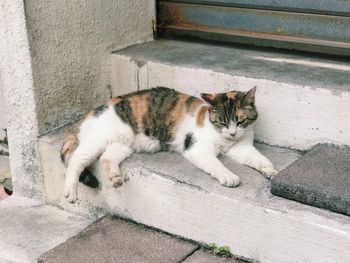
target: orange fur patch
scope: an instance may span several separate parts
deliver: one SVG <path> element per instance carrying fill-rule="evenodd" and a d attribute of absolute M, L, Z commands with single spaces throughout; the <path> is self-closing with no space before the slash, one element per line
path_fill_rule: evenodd
<path fill-rule="evenodd" d="M 103 159 L 99 161 L 101 162 L 105 175 L 107 175 L 108 177 L 110 176 L 111 166 L 111 161 L 107 159 Z"/>
<path fill-rule="evenodd" d="M 90 119 L 90 118 L 94 117 L 95 113 L 95 110 L 90 111 L 85 117 L 84 120 Z"/>
<path fill-rule="evenodd" d="M 208 106 L 203 106 L 199 111 L 197 117 L 197 125 L 198 127 L 202 127 L 204 126 L 204 122 L 206 114 L 208 110 Z"/>
<path fill-rule="evenodd" d="M 120 102 L 122 100 L 118 97 L 113 97 L 115 98 L 110 99 L 108 103 L 109 106 L 112 106 Z"/>
<path fill-rule="evenodd" d="M 237 109 L 236 112 L 236 116 L 237 116 L 239 120 L 244 119 L 245 115 L 245 114 L 244 110 L 240 109 Z"/>
<path fill-rule="evenodd" d="M 236 92 L 232 91 L 228 92 L 226 94 L 229 99 L 234 99 L 236 95 Z"/>
<path fill-rule="evenodd" d="M 73 134 L 69 134 L 66 138 L 62 146 L 61 151 L 61 156 L 63 160 L 67 160 L 67 156 L 68 158 L 76 148 L 78 143 L 76 136 Z"/>
<path fill-rule="evenodd" d="M 132 108 L 132 113 L 140 130 L 142 131 L 143 127 L 143 118 L 146 111 L 148 107 L 148 95 L 136 95 L 128 98 L 130 105 L 131 110 Z"/>

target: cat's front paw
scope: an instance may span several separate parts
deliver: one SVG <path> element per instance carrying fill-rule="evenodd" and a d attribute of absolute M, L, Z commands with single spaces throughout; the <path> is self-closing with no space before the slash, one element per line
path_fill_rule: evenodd
<path fill-rule="evenodd" d="M 116 188 L 122 185 L 123 184 L 123 180 L 121 176 L 119 175 L 113 175 L 115 176 L 111 176 L 110 179 L 112 183 L 112 185 L 115 189 Z"/>
<path fill-rule="evenodd" d="M 270 179 L 278 173 L 279 172 L 275 170 L 273 166 L 266 166 L 261 168 L 261 173 L 267 177 L 269 179 Z"/>
<path fill-rule="evenodd" d="M 70 185 L 66 184 L 64 190 L 64 196 L 67 200 L 67 201 L 71 203 L 75 203 L 77 199 L 77 187 L 74 185 Z"/>
<path fill-rule="evenodd" d="M 226 174 L 222 174 L 218 176 L 217 177 L 221 185 L 229 187 L 236 186 L 240 183 L 240 178 L 236 175 L 232 173 L 224 173 Z"/>

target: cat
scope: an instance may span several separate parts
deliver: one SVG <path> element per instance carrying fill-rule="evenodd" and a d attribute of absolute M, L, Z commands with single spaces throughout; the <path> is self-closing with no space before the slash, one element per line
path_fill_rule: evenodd
<path fill-rule="evenodd" d="M 253 146 L 253 126 L 258 116 L 255 104 L 256 86 L 246 92 L 236 91 L 214 94 L 202 93 L 200 98 L 180 93 L 172 89 L 161 87 L 155 87 L 112 98 L 108 104 L 90 112 L 80 124 L 79 131 L 69 135 L 66 139 L 61 149 L 61 158 L 67 165 L 65 181 L 64 195 L 69 202 L 75 202 L 77 197 L 78 180 L 95 188 L 98 184 L 97 179 L 87 172 L 86 168 L 99 158 L 105 174 L 109 177 L 114 188 L 122 185 L 123 181 L 119 166 L 121 162 L 135 152 L 143 152 L 154 153 L 160 151 L 173 151 L 183 155 L 190 162 L 219 181 L 221 185 L 229 187 L 237 186 L 240 181 L 239 177 L 225 167 L 216 156 L 220 154 L 225 154 L 241 164 L 247 165 L 259 171 L 268 178 L 277 173 L 270 161 Z"/>

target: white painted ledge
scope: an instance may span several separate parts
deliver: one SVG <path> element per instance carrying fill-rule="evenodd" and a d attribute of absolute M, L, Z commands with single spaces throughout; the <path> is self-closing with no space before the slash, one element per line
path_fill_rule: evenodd
<path fill-rule="evenodd" d="M 97 165 L 95 171 L 101 184 L 100 189 L 94 190 L 79 184 L 79 202 L 73 205 L 66 202 L 62 195 L 65 170 L 59 159 L 59 150 L 65 131 L 64 129 L 54 134 L 50 134 L 39 139 L 41 161 L 48 202 L 69 211 L 97 216 L 106 212 L 123 216 L 144 224 L 158 228 L 171 233 L 205 243 L 215 243 L 219 245 L 229 245 L 234 254 L 267 263 L 293 262 L 297 263 L 314 262 L 350 262 L 350 218 L 342 215 L 272 196 L 269 190 L 269 181 L 252 169 L 238 165 L 227 159 L 222 159 L 225 165 L 241 177 L 241 185 L 237 188 L 227 188 L 220 186 L 218 182 L 194 167 L 177 154 L 161 153 L 153 155 L 136 155 L 123 163 L 122 172 L 128 179 L 124 185 L 117 189 L 112 188 L 109 180 L 102 175 Z M 282 148 L 260 145 L 261 151 L 271 159 L 277 169 L 282 169 L 299 157 L 299 153 Z"/>
<path fill-rule="evenodd" d="M 137 90 L 157 86 L 166 86 L 190 94 L 198 96 L 202 92 L 223 92 L 234 89 L 245 90 L 257 85 L 257 106 L 260 114 L 256 126 L 256 138 L 269 144 L 305 150 L 318 143 L 327 142 L 350 145 L 350 88 L 349 83 L 350 63 L 328 59 L 309 58 L 299 55 L 292 55 L 288 53 L 269 52 L 233 47 L 227 47 L 178 41 L 161 40 L 134 46 L 112 54 L 112 88 L 114 95 L 118 95 Z"/>

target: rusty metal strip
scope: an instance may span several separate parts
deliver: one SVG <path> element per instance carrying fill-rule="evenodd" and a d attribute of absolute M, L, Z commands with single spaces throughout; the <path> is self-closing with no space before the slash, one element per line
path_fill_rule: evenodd
<path fill-rule="evenodd" d="M 170 2 L 166 1 L 158 1 L 158 26 L 162 29 L 179 31 L 182 30 L 184 34 L 191 31 L 191 34 L 198 32 L 197 36 L 206 33 L 211 34 L 211 36 L 231 36 L 232 42 L 245 43 L 247 39 L 250 44 L 254 44 L 254 38 L 257 45 L 287 48 L 289 42 L 292 49 L 296 49 L 312 51 L 312 45 L 323 48 L 314 51 L 319 52 L 343 55 L 350 49 L 350 17 L 344 17 L 308 14 L 248 9 L 231 7 L 213 6 Z M 326 51 L 328 46 L 331 52 Z M 302 48 L 305 43 L 306 47 Z M 338 47 L 339 51 L 335 51 Z"/>
<path fill-rule="evenodd" d="M 176 2 L 208 5 L 225 6 L 245 8 L 263 9 L 268 10 L 284 11 L 306 13 L 322 14 L 329 15 L 350 16 L 350 1 L 344 0 L 314 0 L 312 1 L 298 0 L 236 0 L 166 0 L 172 2 Z"/>

